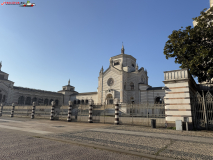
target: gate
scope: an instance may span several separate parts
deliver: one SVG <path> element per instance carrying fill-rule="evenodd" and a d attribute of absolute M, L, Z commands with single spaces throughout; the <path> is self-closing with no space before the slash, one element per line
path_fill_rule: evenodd
<path fill-rule="evenodd" d="M 213 129 L 213 97 L 211 93 L 209 91 L 205 92 L 202 91 L 202 95 L 197 91 L 193 98 L 191 100 L 192 111 L 193 123 L 194 128 L 199 129 Z"/>

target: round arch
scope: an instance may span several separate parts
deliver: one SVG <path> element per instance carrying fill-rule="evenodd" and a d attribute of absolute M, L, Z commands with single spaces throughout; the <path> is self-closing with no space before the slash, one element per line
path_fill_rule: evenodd
<path fill-rule="evenodd" d="M 114 99 L 111 93 L 109 93 L 108 95 L 107 93 L 106 100 L 106 104 L 113 104 L 113 99 Z"/>
<path fill-rule="evenodd" d="M 156 96 L 158 97 L 155 97 L 154 102 L 156 104 L 162 104 L 163 101 L 161 97 L 160 96 Z"/>

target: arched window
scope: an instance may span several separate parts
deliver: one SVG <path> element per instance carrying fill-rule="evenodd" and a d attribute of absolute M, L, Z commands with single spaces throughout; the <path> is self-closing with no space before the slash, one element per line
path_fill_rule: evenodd
<path fill-rule="evenodd" d="M 86 100 L 85 103 L 88 104 L 88 100 Z"/>
<path fill-rule="evenodd" d="M 49 104 L 50 106 L 51 104 L 51 103 L 53 100 L 54 99 L 50 99 Z"/>
<path fill-rule="evenodd" d="M 130 86 L 131 90 L 134 90 L 134 83 L 132 82 L 131 81 Z"/>
<path fill-rule="evenodd" d="M 81 100 L 81 104 L 84 104 L 84 100 Z"/>
<path fill-rule="evenodd" d="M 58 106 L 59 102 L 59 100 L 55 100 L 55 105 Z"/>
<path fill-rule="evenodd" d="M 108 94 L 106 98 L 107 102 L 107 104 L 113 104 L 113 98 L 112 94 Z"/>
<path fill-rule="evenodd" d="M 24 97 L 22 96 L 20 96 L 18 100 L 18 104 L 19 104 L 23 105 L 24 103 Z"/>
<path fill-rule="evenodd" d="M 44 101 L 44 105 L 48 105 L 48 99 L 45 99 Z"/>
<path fill-rule="evenodd" d="M 156 97 L 155 100 L 155 104 L 162 104 L 162 100 L 161 97 Z"/>
<path fill-rule="evenodd" d="M 6 98 L 6 96 L 4 94 L 2 102 L 5 102 Z"/>
<path fill-rule="evenodd" d="M 31 97 L 27 97 L 25 103 L 27 105 L 31 105 Z"/>
<path fill-rule="evenodd" d="M 126 90 L 126 81 L 124 84 L 124 90 Z"/>
<path fill-rule="evenodd" d="M 39 98 L 38 101 L 39 104 L 43 104 L 43 98 Z"/>
<path fill-rule="evenodd" d="M 32 101 L 33 102 L 37 102 L 37 98 L 35 96 Z"/>
<path fill-rule="evenodd" d="M 131 97 L 130 99 L 130 103 L 134 103 L 134 97 Z"/>
<path fill-rule="evenodd" d="M 107 99 L 109 99 L 113 98 L 112 95 L 113 94 L 108 94 L 107 97 Z"/>

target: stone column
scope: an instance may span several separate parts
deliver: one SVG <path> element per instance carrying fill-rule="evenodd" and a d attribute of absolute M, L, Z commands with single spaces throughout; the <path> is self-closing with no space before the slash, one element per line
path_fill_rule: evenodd
<path fill-rule="evenodd" d="M 92 106 L 94 103 L 92 99 L 90 99 L 89 102 L 89 116 L 88 121 L 89 123 L 93 123 L 92 115 L 92 111 L 93 107 Z"/>
<path fill-rule="evenodd" d="M 70 122 L 71 122 L 71 118 L 72 110 L 72 106 L 73 102 L 71 101 L 68 102 L 69 105 L 68 110 L 68 114 L 67 121 Z"/>
<path fill-rule="evenodd" d="M 37 103 L 33 102 L 32 112 L 31 115 L 31 119 L 34 119 L 35 111 L 35 104 Z"/>
<path fill-rule="evenodd" d="M 2 116 L 3 108 L 3 103 L 1 103 L 0 116 Z"/>
<path fill-rule="evenodd" d="M 52 105 L 51 110 L 51 115 L 50 120 L 54 120 L 54 113 L 55 101 L 52 101 L 51 104 Z"/>
<path fill-rule="evenodd" d="M 116 98 L 114 99 L 115 109 L 115 119 L 114 124 L 117 125 L 119 124 L 119 107 L 118 100 L 119 102 L 118 98 Z"/>
<path fill-rule="evenodd" d="M 15 104 L 13 102 L 12 104 L 11 117 L 15 116 L 14 115 Z"/>

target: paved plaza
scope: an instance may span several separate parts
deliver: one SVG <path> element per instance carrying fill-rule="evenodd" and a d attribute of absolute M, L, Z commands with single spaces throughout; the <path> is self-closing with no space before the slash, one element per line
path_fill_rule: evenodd
<path fill-rule="evenodd" d="M 52 121 L 45 119 L 34 119 L 13 117 L 13 118 L 4 116 L 0 118 L 0 144 L 1 142 L 0 151 L 0 159 L 70 159 L 138 159 L 169 159 L 186 159 L 193 160 L 202 159 L 209 160 L 213 159 L 213 132 L 209 131 L 178 131 L 161 128 L 152 129 L 151 127 L 134 126 L 93 123 L 86 123 L 59 121 Z"/>

